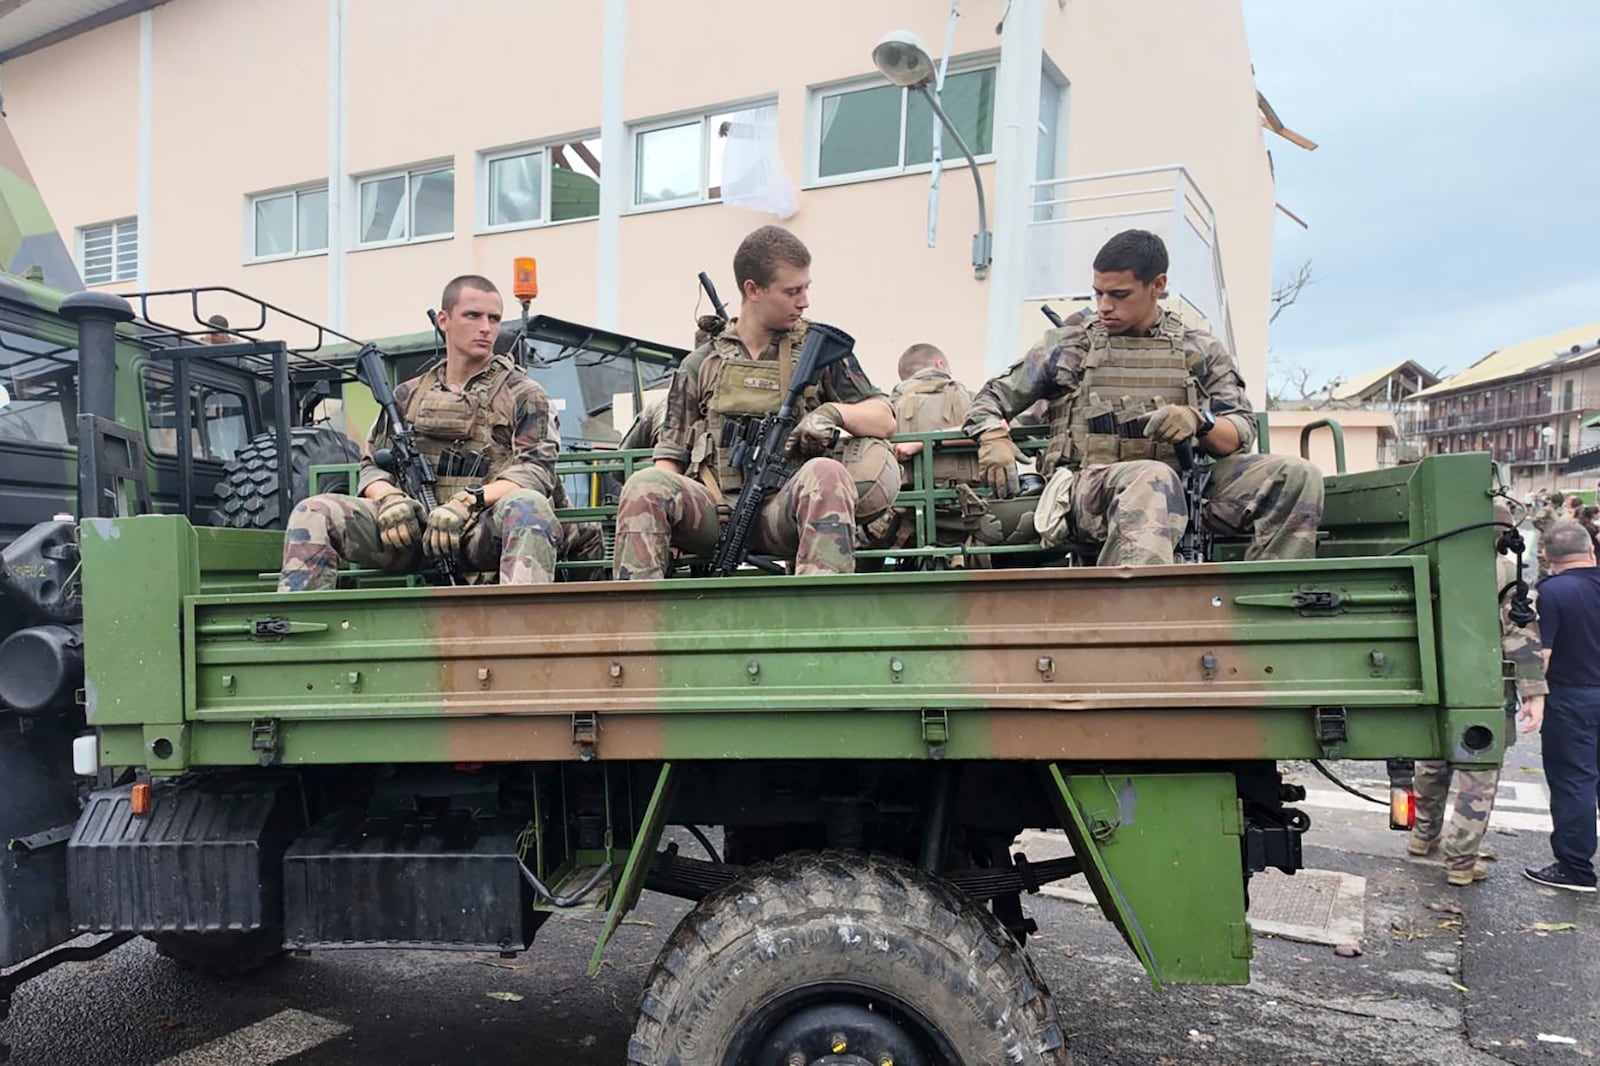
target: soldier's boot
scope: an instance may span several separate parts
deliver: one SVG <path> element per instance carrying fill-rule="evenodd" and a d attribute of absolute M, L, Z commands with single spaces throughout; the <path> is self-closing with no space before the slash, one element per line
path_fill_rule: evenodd
<path fill-rule="evenodd" d="M 1407 851 L 1411 856 L 1424 857 L 1432 854 L 1438 844 L 1438 837 L 1425 837 L 1418 834 L 1414 829 L 1407 839 Z"/>
<path fill-rule="evenodd" d="M 1467 867 L 1449 867 L 1446 872 L 1446 880 L 1451 886 L 1462 887 L 1469 886 L 1477 882 L 1486 880 L 1490 874 L 1490 868 L 1488 864 L 1480 860 Z"/>

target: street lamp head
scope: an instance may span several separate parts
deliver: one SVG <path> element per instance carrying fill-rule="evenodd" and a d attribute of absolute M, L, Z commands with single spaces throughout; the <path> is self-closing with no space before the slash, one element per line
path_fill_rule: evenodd
<path fill-rule="evenodd" d="M 918 36 L 910 31 L 897 30 L 886 33 L 873 49 L 872 58 L 875 66 L 889 82 L 902 87 L 915 87 L 929 81 L 934 73 L 934 63 L 924 44 Z"/>

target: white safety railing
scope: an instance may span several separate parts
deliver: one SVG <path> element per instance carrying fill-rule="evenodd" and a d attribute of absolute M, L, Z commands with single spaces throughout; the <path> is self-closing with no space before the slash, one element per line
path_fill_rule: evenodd
<path fill-rule="evenodd" d="M 1233 337 L 1217 237 L 1215 212 L 1195 181 L 1182 166 L 1168 165 L 1032 182 L 1033 218 L 1030 223 L 1023 299 L 1030 301 L 1088 297 L 1095 253 L 1113 234 L 1134 227 L 1161 235 L 1169 250 L 1168 294 L 1173 307 L 1200 315 L 1210 329 L 1233 350 Z"/>

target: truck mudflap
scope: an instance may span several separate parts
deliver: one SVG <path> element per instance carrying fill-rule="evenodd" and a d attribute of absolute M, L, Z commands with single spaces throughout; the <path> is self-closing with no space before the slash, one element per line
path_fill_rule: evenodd
<path fill-rule="evenodd" d="M 1087 880 L 1105 916 L 1115 924 L 1155 984 L 1246 984 L 1253 947 L 1247 921 L 1241 846 L 1244 818 L 1234 775 L 1226 772 L 1137 773 L 1099 772 L 1077 774 L 1055 763 L 1045 769 L 1047 790 Z"/>
<path fill-rule="evenodd" d="M 0 836 L 7 848 L 0 856 L 0 967 L 10 967 L 72 937 L 68 900 L 66 839 L 80 810 L 71 765 L 72 727 L 51 717 L 23 720 L 15 714 L 0 715 L 0 780 L 5 784 L 5 802 L 0 805 Z"/>

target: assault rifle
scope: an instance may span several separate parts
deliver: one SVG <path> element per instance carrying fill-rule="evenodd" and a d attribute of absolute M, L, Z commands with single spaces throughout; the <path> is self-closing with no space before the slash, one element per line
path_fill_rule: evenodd
<path fill-rule="evenodd" d="M 718 445 L 734 447 L 729 463 L 743 473 L 743 484 L 712 554 L 708 572 L 719 577 L 733 573 L 749 558 L 750 540 L 760 509 L 793 474 L 795 466 L 787 454 L 788 442 L 800 418 L 799 404 L 804 391 L 815 383 L 824 369 L 852 355 L 854 338 L 832 326 L 810 323 L 785 397 L 778 412 L 735 430 L 736 439 Z"/>
<path fill-rule="evenodd" d="M 414 433 L 406 423 L 386 374 L 381 353 L 376 346 L 369 344 L 362 347 L 357 358 L 357 378 L 368 387 L 388 422 L 390 445 L 373 453 L 374 464 L 396 477 L 400 488 L 423 505 L 426 513 L 431 513 L 438 505 L 436 491 L 437 473 L 433 464 L 418 448 Z M 441 558 L 437 567 L 451 585 L 461 584 L 455 559 Z"/>
<path fill-rule="evenodd" d="M 1183 489 L 1187 504 L 1187 524 L 1178 546 L 1179 557 L 1185 562 L 1207 562 L 1211 559 L 1214 536 L 1205 526 L 1203 513 L 1212 474 L 1212 465 L 1199 460 L 1194 442 L 1184 441 L 1175 446 L 1179 462 Z"/>

